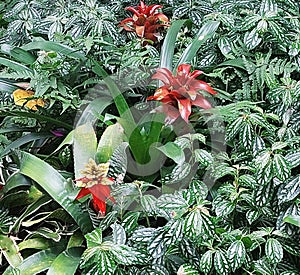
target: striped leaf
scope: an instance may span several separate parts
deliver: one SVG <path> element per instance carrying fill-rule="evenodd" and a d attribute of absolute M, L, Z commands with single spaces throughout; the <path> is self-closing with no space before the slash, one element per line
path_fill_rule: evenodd
<path fill-rule="evenodd" d="M 275 174 L 281 181 L 285 181 L 286 180 L 290 177 L 291 171 L 289 165 L 284 156 L 283 156 L 279 154 L 275 154 L 273 160 L 273 170 Z"/>
<path fill-rule="evenodd" d="M 241 267 L 244 262 L 245 262 L 246 256 L 246 250 L 244 244 L 241 240 L 236 240 L 238 241 L 233 242 L 228 249 L 227 254 L 231 268 L 234 271 L 240 267 Z"/>
<path fill-rule="evenodd" d="M 230 266 L 227 258 L 226 253 L 220 250 L 218 250 L 215 252 L 214 261 L 214 266 L 217 273 L 221 275 L 225 275 L 229 274 L 230 270 Z"/>
<path fill-rule="evenodd" d="M 273 238 L 269 238 L 271 239 L 268 239 L 265 245 L 265 252 L 268 259 L 271 263 L 275 264 L 280 262 L 283 258 L 283 250 L 282 246 L 279 241 Z"/>
<path fill-rule="evenodd" d="M 201 271 L 206 274 L 210 274 L 209 273 L 212 267 L 213 259 L 213 252 L 210 250 L 208 250 L 201 256 L 199 266 Z"/>

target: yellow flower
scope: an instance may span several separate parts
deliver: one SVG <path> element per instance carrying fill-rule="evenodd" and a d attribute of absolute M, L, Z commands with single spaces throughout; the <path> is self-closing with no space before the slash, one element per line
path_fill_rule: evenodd
<path fill-rule="evenodd" d="M 14 103 L 19 106 L 25 106 L 30 109 L 35 111 L 37 110 L 37 106 L 43 107 L 45 106 L 45 102 L 41 98 L 28 100 L 28 98 L 32 97 L 34 96 L 34 92 L 30 90 L 26 90 L 18 89 L 13 92 Z"/>

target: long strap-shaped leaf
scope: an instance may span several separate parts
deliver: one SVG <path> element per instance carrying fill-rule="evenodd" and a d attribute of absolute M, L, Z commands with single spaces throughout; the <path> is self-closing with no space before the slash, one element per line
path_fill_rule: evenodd
<path fill-rule="evenodd" d="M 177 35 L 181 28 L 187 20 L 177 20 L 172 23 L 172 24 L 168 31 L 163 44 L 161 48 L 160 61 L 160 68 L 166 68 L 172 71 L 172 63 Z"/>
<path fill-rule="evenodd" d="M 32 255 L 27 258 L 19 265 L 16 268 L 19 273 L 15 273 L 11 267 L 7 268 L 3 274 L 4 275 L 18 274 L 27 275 L 38 274 L 43 271 L 48 269 L 51 265 L 51 264 L 54 260 L 59 254 L 62 250 L 63 248 L 62 246 L 58 246 L 50 249 L 44 250 L 43 250 Z"/>
<path fill-rule="evenodd" d="M 14 70 L 19 72 L 21 71 L 25 71 L 32 72 L 32 70 L 22 64 L 19 63 L 5 58 L 0 57 L 0 64 L 1 64 L 10 68 Z"/>
<path fill-rule="evenodd" d="M 83 253 L 83 248 L 81 247 L 74 247 L 64 251 L 54 260 L 49 269 L 47 273 L 47 275 L 63 275 L 67 274 L 70 275 L 75 274 L 80 262 L 82 251 Z"/>
<path fill-rule="evenodd" d="M 215 32 L 219 26 L 220 22 L 216 21 L 210 21 L 201 27 L 195 38 L 187 48 L 186 48 L 174 69 L 174 71 L 176 71 L 179 65 L 182 64 L 186 63 L 190 63 L 192 60 L 196 55 L 198 51 L 205 41 L 211 37 Z"/>
<path fill-rule="evenodd" d="M 25 175 L 31 178 L 35 181 L 56 201 L 70 214 L 79 226 L 84 233 L 91 231 L 93 227 L 91 221 L 87 212 L 83 210 L 83 206 L 75 202 L 71 196 L 67 191 L 65 187 L 65 180 L 54 168 L 44 161 L 26 152 L 22 152 L 22 155 L 20 172 Z"/>

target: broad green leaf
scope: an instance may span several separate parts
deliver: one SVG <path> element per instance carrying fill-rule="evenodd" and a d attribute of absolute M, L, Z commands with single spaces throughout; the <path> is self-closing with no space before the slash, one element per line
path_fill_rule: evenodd
<path fill-rule="evenodd" d="M 97 138 L 94 130 L 91 124 L 84 124 L 86 125 L 81 125 L 77 127 L 74 131 L 73 138 L 73 146 L 74 167 L 75 177 L 76 179 L 81 177 L 80 170 L 84 170 L 85 166 L 89 161 L 89 159 L 94 159 L 96 153 L 97 143 Z"/>
<path fill-rule="evenodd" d="M 204 24 L 196 35 L 194 40 L 192 42 L 185 50 L 179 60 L 174 69 L 174 71 L 176 71 L 179 65 L 182 64 L 190 64 L 193 59 L 196 55 L 198 51 L 204 43 L 205 42 L 210 38 L 211 38 L 216 31 L 219 26 L 220 22 L 216 21 L 211 21 Z"/>
<path fill-rule="evenodd" d="M 67 274 L 70 275 L 75 274 L 80 262 L 82 251 L 83 253 L 83 248 L 81 247 L 74 247 L 64 251 L 55 258 L 50 267 L 48 270 L 47 275 L 63 275 Z"/>
<path fill-rule="evenodd" d="M 66 190 L 65 179 L 52 167 L 48 164 L 42 160 L 26 152 L 22 152 L 20 172 L 25 175 L 31 178 L 35 181 L 56 201 L 70 214 L 80 227 L 83 232 L 89 232 L 92 228 L 92 224 L 87 212 L 85 212 L 83 206 L 74 201 L 73 194 L 69 194 Z"/>
<path fill-rule="evenodd" d="M 245 262 L 246 256 L 246 250 L 244 244 L 241 240 L 237 240 L 231 244 L 227 251 L 227 256 L 229 260 L 230 265 L 232 270 L 234 271 L 240 267 L 241 267 L 244 262 Z"/>
<path fill-rule="evenodd" d="M 178 145 L 173 142 L 169 142 L 164 145 L 156 148 L 159 150 L 167 156 L 167 157 L 172 159 L 175 163 L 179 165 L 183 163 L 185 160 L 185 155 L 182 149 Z"/>
<path fill-rule="evenodd" d="M 6 193 L 14 189 L 22 186 L 23 187 L 30 187 L 31 185 L 31 181 L 26 177 L 25 176 L 18 172 L 16 172 L 9 177 L 2 190 L 3 193 Z"/>
<path fill-rule="evenodd" d="M 35 249 L 44 250 L 49 248 L 51 244 L 52 243 L 48 240 L 44 238 L 38 237 L 29 239 L 23 241 L 18 244 L 18 247 L 20 251 L 26 249 Z"/>
<path fill-rule="evenodd" d="M 153 237 L 155 233 L 155 229 L 153 228 L 142 228 L 135 230 L 130 238 L 132 240 L 135 242 L 148 243 Z"/>
<path fill-rule="evenodd" d="M 29 275 L 38 274 L 43 271 L 47 270 L 55 259 L 61 252 L 63 248 L 62 246 L 58 246 L 50 249 L 44 250 L 33 254 L 22 261 L 22 263 L 17 266 L 15 270 L 16 271 L 23 275 Z M 3 274 L 3 275 L 7 275 L 12 274 L 13 270 L 10 266 L 8 269 L 7 268 Z"/>
<path fill-rule="evenodd" d="M 228 216 L 228 215 L 234 211 L 236 205 L 235 204 L 235 203 L 228 200 L 227 200 L 221 196 L 218 196 L 214 199 L 213 203 L 215 210 L 217 216 L 224 217 Z"/>
<path fill-rule="evenodd" d="M 249 210 L 248 212 L 247 210 L 246 217 L 246 218 L 250 225 L 259 218 L 261 214 L 256 210 Z"/>
<path fill-rule="evenodd" d="M 124 140 L 124 130 L 120 124 L 116 122 L 116 124 L 108 126 L 105 130 L 101 136 L 98 146 L 96 156 L 96 158 L 99 163 L 103 163 L 108 162 L 114 151 Z"/>
<path fill-rule="evenodd" d="M 208 250 L 201 256 L 199 266 L 201 271 L 206 274 L 210 274 L 209 273 L 212 267 L 213 259 L 213 251 L 209 250 Z"/>
<path fill-rule="evenodd" d="M 0 234 L 0 248 L 1 254 L 2 252 L 4 256 L 11 267 L 15 267 L 19 265 L 20 265 L 23 260 L 21 255 L 19 252 L 19 250 L 15 240 L 5 235 Z"/>
<path fill-rule="evenodd" d="M 289 164 L 290 167 L 292 168 L 296 167 L 300 165 L 300 152 L 292 152 L 294 153 L 290 153 L 285 156 L 285 158 Z"/>
<path fill-rule="evenodd" d="M 101 220 L 98 227 L 103 231 L 110 227 L 111 225 L 117 221 L 117 213 L 116 211 L 112 211 L 108 213 L 107 213 L 103 219 L 101 219 Z"/>
<path fill-rule="evenodd" d="M 269 238 L 266 243 L 265 246 L 265 252 L 267 257 L 270 262 L 274 264 L 280 262 L 283 258 L 283 250 L 282 246 L 279 241 L 273 238 Z"/>
<path fill-rule="evenodd" d="M 125 214 L 122 221 L 122 225 L 125 230 L 128 233 L 126 234 L 130 234 L 139 226 L 138 223 L 139 218 L 141 214 L 142 213 L 137 212 L 129 212 Z"/>
<path fill-rule="evenodd" d="M 298 227 L 300 227 L 300 216 L 292 215 L 288 215 L 288 216 L 284 218 L 284 222 L 292 224 Z"/>
<path fill-rule="evenodd" d="M 227 258 L 226 253 L 220 250 L 218 250 L 215 252 L 214 259 L 214 266 L 215 268 L 217 273 L 221 275 L 225 275 L 230 273 L 230 268 L 229 263 Z"/>

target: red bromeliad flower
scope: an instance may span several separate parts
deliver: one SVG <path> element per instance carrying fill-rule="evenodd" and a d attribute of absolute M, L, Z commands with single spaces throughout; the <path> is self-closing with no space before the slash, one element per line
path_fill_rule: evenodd
<path fill-rule="evenodd" d="M 158 30 L 160 27 L 167 26 L 169 21 L 167 17 L 162 13 L 157 12 L 157 9 L 162 8 L 162 6 L 157 4 L 149 6 L 145 5 L 143 1 L 140 1 L 140 5 L 136 8 L 132 7 L 125 8 L 134 13 L 133 17 L 125 19 L 119 24 L 127 31 L 136 32 L 137 35 L 142 38 L 145 38 L 154 42 L 156 42 L 160 34 Z"/>
<path fill-rule="evenodd" d="M 193 105 L 207 109 L 211 108 L 211 103 L 198 91 L 205 91 L 213 95 L 217 94 L 205 81 L 195 79 L 204 72 L 197 70 L 190 73 L 191 65 L 187 64 L 182 64 L 178 67 L 176 77 L 168 69 L 164 68 L 157 69 L 157 72 L 153 75 L 152 79 L 157 79 L 162 81 L 165 85 L 157 89 L 154 95 L 147 98 L 147 100 L 155 100 L 160 101 L 164 104 L 157 108 L 157 111 L 166 113 L 167 115 L 166 122 L 171 123 L 174 121 L 180 116 L 187 122 L 191 112 L 191 108 Z"/>
<path fill-rule="evenodd" d="M 80 171 L 84 177 L 75 180 L 78 187 L 82 187 L 76 198 L 79 199 L 90 194 L 92 195 L 92 204 L 95 210 L 104 216 L 106 212 L 106 199 L 109 198 L 114 204 L 115 202 L 114 198 L 110 196 L 110 185 L 115 181 L 111 178 L 108 178 L 107 175 L 109 164 L 107 163 L 101 163 L 98 166 L 94 160 L 90 159 L 88 164 L 84 167 L 87 169 Z"/>

